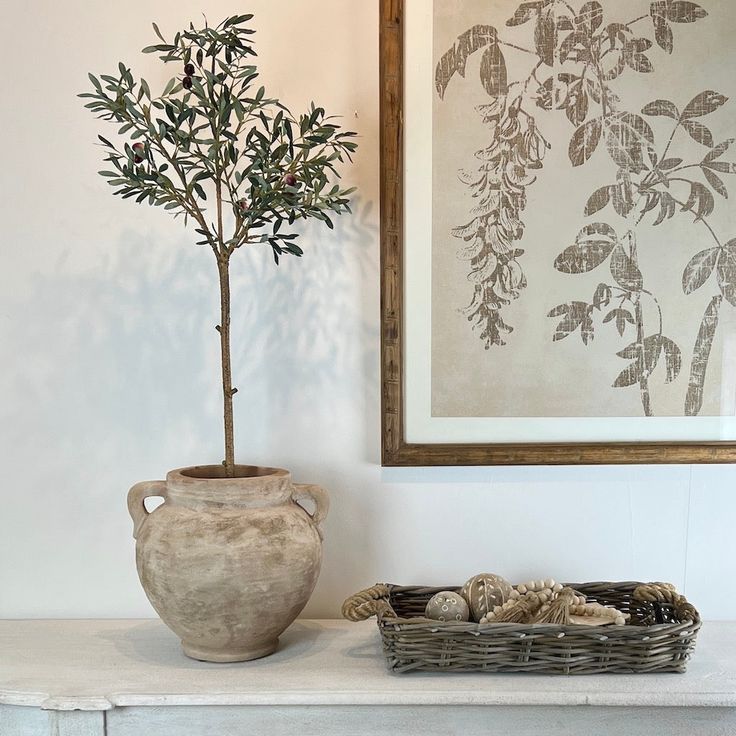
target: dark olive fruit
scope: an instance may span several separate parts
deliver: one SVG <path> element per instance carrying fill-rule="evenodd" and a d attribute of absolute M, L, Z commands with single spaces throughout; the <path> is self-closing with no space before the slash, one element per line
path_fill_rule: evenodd
<path fill-rule="evenodd" d="M 138 142 L 132 145 L 132 149 L 135 154 L 134 157 L 134 163 L 139 164 L 144 160 L 145 152 L 145 147 L 143 143 Z"/>
<path fill-rule="evenodd" d="M 182 82 L 183 87 L 188 90 L 192 88 L 192 78 L 189 76 L 185 76 Z"/>
<path fill-rule="evenodd" d="M 291 173 L 285 175 L 284 180 L 285 185 L 289 187 L 294 187 L 297 183 L 297 179 L 295 175 Z"/>
<path fill-rule="evenodd" d="M 187 63 L 184 67 L 184 71 L 187 76 L 193 76 L 195 72 L 195 66 L 191 63 Z"/>

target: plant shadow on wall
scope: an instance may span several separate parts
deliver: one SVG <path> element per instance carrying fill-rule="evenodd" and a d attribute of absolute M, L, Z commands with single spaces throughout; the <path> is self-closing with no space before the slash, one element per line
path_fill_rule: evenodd
<path fill-rule="evenodd" d="M 211 444 L 213 429 L 205 411 L 214 394 L 206 369 L 202 338 L 205 317 L 217 305 L 208 276 L 196 251 L 186 249 L 183 242 L 161 251 L 137 230 L 124 229 L 117 244 L 111 244 L 82 272 L 70 269 L 63 254 L 52 271 L 38 275 L 25 292 L 18 310 L 32 309 L 45 317 L 21 323 L 8 338 L 23 358 L 12 381 L 15 392 L 31 397 L 35 406 L 43 407 L 44 428 L 56 447 L 60 462 L 73 462 L 77 474 L 79 453 L 90 452 L 90 472 L 94 478 L 98 467 L 116 467 L 122 456 L 153 461 L 164 445 L 166 454 L 184 452 L 197 445 L 205 451 Z M 33 429 L 18 431 L 26 421 L 23 415 L 14 418 L 19 452 Z M 202 396 L 198 403 L 192 396 Z"/>
<path fill-rule="evenodd" d="M 611 183 L 593 192 L 584 206 L 584 217 L 598 217 L 610 210 L 631 223 L 622 233 L 603 220 L 584 225 L 575 242 L 558 256 L 553 267 L 566 275 L 587 274 L 607 264 L 611 274 L 597 286 L 590 302 L 572 301 L 557 306 L 547 315 L 559 321 L 552 338 L 556 342 L 578 333 L 585 346 L 595 338 L 596 329 L 616 330 L 622 342 L 616 356 L 627 363 L 613 383 L 614 389 L 638 388 L 644 416 L 656 414 L 650 387 L 651 374 L 660 369 L 667 383 L 674 383 L 683 369 L 683 347 L 667 336 L 667 318 L 641 270 L 640 250 L 654 247 L 649 229 L 675 217 L 686 219 L 711 242 L 708 248 L 699 247 L 681 267 L 681 288 L 687 296 L 704 287 L 713 292 L 694 339 L 682 414 L 696 417 L 703 407 L 708 365 L 722 310 L 736 304 L 736 240 L 719 234 L 710 219 L 718 203 L 724 208 L 730 192 L 725 176 L 736 173 L 736 166 L 727 155 L 735 139 L 715 140 L 706 120 L 729 101 L 715 90 L 695 91 L 683 100 L 655 99 L 639 111 L 628 108 L 624 89 L 629 75 L 654 73 L 656 54 L 674 54 L 679 27 L 695 24 L 709 15 L 704 7 L 688 0 L 664 0 L 641 4 L 645 13 L 625 22 L 606 17 L 601 3 L 594 1 L 574 6 L 563 0 L 524 1 L 505 25 L 527 35 L 518 43 L 503 39 L 495 27 L 478 24 L 463 34 L 438 62 L 435 86 L 441 99 L 456 76 L 464 76 L 468 56 L 482 50 L 480 82 L 491 100 L 477 109 L 490 133 L 490 145 L 475 154 L 480 163 L 476 171 L 460 173 L 476 201 L 471 220 L 451 233 L 465 243 L 458 256 L 469 263 L 473 297 L 465 312 L 487 349 L 506 346 L 514 327 L 505 323 L 502 312 L 527 289 L 522 247 L 527 192 L 552 145 L 541 130 L 552 114 L 564 113 L 572 126 L 568 152 L 571 168 L 583 167 L 599 149 L 611 159 Z M 511 49 L 531 56 L 529 76 L 510 82 L 505 56 Z"/>
<path fill-rule="evenodd" d="M 243 293 L 244 309 L 234 321 L 234 369 L 239 388 L 249 394 L 241 402 L 250 406 L 254 396 L 248 385 L 264 372 L 261 363 L 268 366 L 266 378 L 269 386 L 266 410 L 276 411 L 285 416 L 300 402 L 318 402 L 327 417 L 335 413 L 331 403 L 348 399 L 347 393 L 356 390 L 347 383 L 358 377 L 366 395 L 366 409 L 370 409 L 377 396 L 378 346 L 378 328 L 363 294 L 375 280 L 378 267 L 374 245 L 376 230 L 372 202 L 354 197 L 352 218 L 337 219 L 333 233 L 326 237 L 321 228 L 310 225 L 300 229 L 300 236 L 307 245 L 303 263 L 287 261 L 276 268 L 266 252 L 250 259 L 234 273 L 234 291 Z"/>
<path fill-rule="evenodd" d="M 89 470 L 92 488 L 100 467 L 117 467 L 123 457 L 154 468 L 166 457 L 206 460 L 216 452 L 219 403 L 216 376 L 218 299 L 212 280 L 213 265 L 180 234 L 154 235 L 142 236 L 139 230 L 126 229 L 101 256 L 97 265 L 80 273 L 67 268 L 63 256 L 51 273 L 37 276 L 22 302 L 47 318 L 20 323 L 6 337 L 24 359 L 11 380 L 11 391 L 31 398 L 43 411 L 44 430 L 54 442 L 60 463 L 94 448 Z M 347 373 L 375 392 L 375 325 L 356 292 L 355 271 L 360 269 L 362 280 L 372 278 L 375 267 L 367 233 L 371 227 L 371 203 L 356 202 L 356 217 L 340 221 L 331 236 L 304 231 L 310 246 L 299 268 L 277 268 L 266 249 L 246 253 L 233 285 L 243 310 L 234 312 L 235 373 L 240 391 L 235 405 L 241 408 L 243 427 L 239 445 L 244 453 L 255 451 L 248 438 L 256 439 L 260 453 L 270 444 L 264 418 L 277 412 L 284 417 L 306 389 L 320 395 L 342 385 Z M 25 456 L 25 438 L 38 432 L 38 415 L 8 415 L 18 457 Z"/>
<path fill-rule="evenodd" d="M 56 318 L 53 336 L 40 319 L 24 326 L 18 338 L 26 361 L 34 365 L 55 354 L 55 371 L 39 398 L 51 407 L 60 399 L 71 404 L 54 412 L 57 416 L 73 416 L 80 403 L 94 409 L 102 426 L 115 426 L 115 434 L 94 432 L 95 445 L 109 436 L 111 458 L 125 445 L 126 452 L 147 456 L 153 451 L 149 427 L 175 447 L 185 437 L 190 456 L 214 451 L 218 406 L 216 351 L 217 293 L 212 283 L 211 267 L 181 236 L 178 243 L 155 244 L 128 229 L 98 270 L 64 275 L 64 268 L 36 281 L 36 289 L 27 293 L 27 303 Z M 374 271 L 366 233 L 371 206 L 356 202 L 357 217 L 336 224 L 335 242 L 317 242 L 307 228 L 308 253 L 298 267 L 276 267 L 266 251 L 247 253 L 233 283 L 244 310 L 234 312 L 233 329 L 235 350 L 234 371 L 239 389 L 236 405 L 244 406 L 242 449 L 248 450 L 247 435 L 259 437 L 258 426 L 269 411 L 283 412 L 304 394 L 305 387 L 318 394 L 341 384 L 346 373 L 358 374 L 374 364 L 375 327 L 356 295 L 353 262 L 357 261 L 366 278 Z M 84 397 L 59 387 L 75 387 Z M 367 385 L 376 383 L 371 376 L 364 377 Z M 65 441 L 76 441 L 64 433 Z"/>

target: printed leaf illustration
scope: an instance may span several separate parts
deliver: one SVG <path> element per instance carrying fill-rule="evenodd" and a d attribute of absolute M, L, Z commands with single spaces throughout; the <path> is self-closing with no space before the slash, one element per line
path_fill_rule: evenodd
<path fill-rule="evenodd" d="M 574 19 L 575 26 L 585 31 L 588 35 L 592 35 L 602 24 L 603 20 L 603 9 L 600 3 L 596 1 L 584 3 L 578 15 Z"/>
<path fill-rule="evenodd" d="M 627 346 L 615 354 L 619 357 L 626 360 L 632 360 L 637 359 L 640 355 L 640 345 L 638 341 L 635 341 Z"/>
<path fill-rule="evenodd" d="M 670 219 L 676 214 L 678 208 L 677 203 L 673 197 L 667 192 L 658 192 L 655 204 L 659 204 L 660 211 L 652 226 L 657 226 L 663 223 L 665 220 Z"/>
<path fill-rule="evenodd" d="M 605 28 L 605 33 L 608 37 L 609 45 L 609 51 L 615 50 L 617 42 L 620 42 L 623 46 L 627 41 L 628 35 L 631 31 L 626 24 L 619 23 L 611 23 Z"/>
<path fill-rule="evenodd" d="M 676 23 L 691 23 L 707 17 L 708 13 L 702 7 L 695 3 L 687 0 L 673 0 L 670 2 L 666 2 L 666 16 L 669 21 Z"/>
<path fill-rule="evenodd" d="M 696 97 L 687 105 L 682 114 L 682 119 L 687 119 L 699 117 L 707 115 L 715 111 L 727 102 L 728 98 L 723 95 L 711 90 L 707 90 Z"/>
<path fill-rule="evenodd" d="M 667 171 L 680 166 L 683 162 L 683 158 L 668 158 L 658 163 L 658 168 L 663 171 Z"/>
<path fill-rule="evenodd" d="M 630 364 L 624 371 L 622 371 L 613 384 L 613 388 L 625 388 L 639 383 L 643 377 L 643 367 L 641 362 L 639 361 Z"/>
<path fill-rule="evenodd" d="M 731 163 L 719 161 L 714 161 L 710 162 L 705 162 L 700 165 L 711 170 L 726 174 L 736 174 L 736 163 Z"/>
<path fill-rule="evenodd" d="M 596 290 L 593 299 L 593 305 L 596 309 L 600 310 L 610 304 L 612 297 L 612 291 L 611 287 L 604 283 L 600 283 Z"/>
<path fill-rule="evenodd" d="M 511 27 L 521 25 L 527 22 L 537 14 L 540 10 L 553 2 L 553 0 L 536 0 L 538 1 L 527 2 L 523 2 L 515 12 L 513 17 L 506 22 L 506 25 Z"/>
<path fill-rule="evenodd" d="M 656 0 L 650 4 L 650 15 L 656 20 L 657 16 L 666 19 L 667 11 L 667 7 L 668 3 L 667 0 Z"/>
<path fill-rule="evenodd" d="M 560 62 L 563 63 L 569 60 L 578 61 L 583 61 L 585 57 L 589 58 L 589 54 L 585 47 L 588 42 L 588 37 L 583 31 L 575 31 L 567 35 L 560 45 L 559 56 Z"/>
<path fill-rule="evenodd" d="M 671 26 L 664 17 L 657 15 L 653 16 L 655 31 L 655 40 L 660 47 L 669 54 L 672 54 L 674 49 L 674 35 Z"/>
<path fill-rule="evenodd" d="M 612 158 L 619 168 L 636 173 L 640 173 L 647 169 L 644 157 L 645 150 L 649 150 L 654 143 L 654 135 L 650 126 L 641 116 L 630 113 L 624 113 L 609 125 L 606 139 L 608 150 Z"/>
<path fill-rule="evenodd" d="M 640 137 L 643 141 L 653 146 L 654 144 L 654 134 L 650 125 L 639 115 L 632 113 L 623 113 L 619 118 L 622 123 L 632 128 Z"/>
<path fill-rule="evenodd" d="M 556 16 L 556 20 L 558 31 L 570 31 L 574 30 L 574 25 L 571 17 L 562 14 Z"/>
<path fill-rule="evenodd" d="M 709 190 L 700 182 L 691 182 L 691 192 L 688 200 L 682 208 L 682 211 L 691 211 L 695 214 L 697 219 L 702 219 L 709 216 L 715 208 L 715 201 L 713 196 Z"/>
<path fill-rule="evenodd" d="M 620 286 L 626 289 L 634 292 L 639 291 L 643 288 L 643 277 L 638 267 L 626 252 L 622 246 L 618 245 L 613 252 L 611 262 L 611 274 Z"/>
<path fill-rule="evenodd" d="M 653 66 L 650 59 L 643 53 L 652 47 L 652 42 L 647 39 L 640 38 L 638 39 L 633 39 L 627 43 L 624 49 L 624 57 L 626 64 L 635 71 L 642 73 L 649 73 L 653 71 Z"/>
<path fill-rule="evenodd" d="M 714 144 L 713 136 L 710 130 L 704 125 L 695 120 L 688 119 L 682 121 L 682 125 L 694 140 L 703 145 L 711 148 Z"/>
<path fill-rule="evenodd" d="M 480 72 L 481 81 L 487 93 L 493 97 L 505 95 L 508 90 L 507 73 L 507 69 L 505 59 L 498 44 L 494 43 L 484 52 L 481 63 Z"/>
<path fill-rule="evenodd" d="M 724 182 L 709 168 L 703 167 L 702 171 L 706 179 L 713 189 L 719 193 L 724 198 L 728 199 L 728 191 Z"/>
<path fill-rule="evenodd" d="M 714 247 L 702 251 L 695 255 L 688 264 L 683 274 L 682 281 L 684 294 L 688 295 L 702 287 L 711 275 L 716 265 L 720 251 L 718 247 Z"/>
<path fill-rule="evenodd" d="M 604 324 L 616 320 L 616 329 L 621 337 L 624 333 L 628 324 L 636 325 L 636 322 L 631 312 L 622 308 L 617 308 L 608 313 L 604 319 Z"/>
<path fill-rule="evenodd" d="M 611 186 L 604 186 L 594 192 L 589 199 L 586 206 L 584 214 L 590 216 L 603 209 L 609 204 L 611 196 Z"/>
<path fill-rule="evenodd" d="M 719 256 L 717 273 L 719 286 L 724 297 L 731 305 L 736 306 L 736 242 L 730 241 L 732 243 L 725 245 Z"/>
<path fill-rule="evenodd" d="M 586 92 L 582 89 L 582 85 L 577 85 L 575 95 L 570 97 L 570 103 L 567 107 L 566 112 L 568 118 L 572 124 L 578 126 L 582 124 L 587 117 L 589 109 L 589 98 Z"/>
<path fill-rule="evenodd" d="M 634 207 L 635 203 L 634 188 L 628 171 L 620 169 L 617 176 L 618 181 L 617 185 L 611 187 L 611 197 L 615 211 L 622 217 L 627 217 Z"/>
<path fill-rule="evenodd" d="M 669 338 L 662 336 L 661 338 L 662 349 L 665 355 L 666 367 L 666 383 L 671 383 L 675 381 L 681 372 L 682 366 L 682 354 L 681 350 L 677 344 Z"/>
<path fill-rule="evenodd" d="M 557 42 L 556 37 L 556 27 L 554 19 L 550 12 L 545 12 L 540 14 L 535 27 L 535 48 L 540 59 L 548 66 L 553 67 L 555 52 Z"/>
<path fill-rule="evenodd" d="M 726 152 L 736 139 L 729 139 L 714 147 L 704 158 L 704 162 L 711 162 L 718 158 Z"/>
<path fill-rule="evenodd" d="M 568 304 L 559 305 L 548 314 L 548 317 L 553 318 L 564 315 L 564 319 L 559 323 L 553 337 L 553 341 L 559 341 L 574 333 L 579 328 L 581 328 L 581 339 L 586 346 L 594 339 L 594 325 L 592 317 L 593 306 L 583 302 L 576 301 Z"/>
<path fill-rule="evenodd" d="M 682 353 L 678 345 L 670 339 L 659 334 L 646 337 L 641 344 L 637 341 L 629 345 L 617 354 L 621 358 L 636 361 L 622 372 L 614 384 L 614 387 L 626 387 L 634 384 L 653 373 L 664 354 L 666 367 L 666 383 L 672 383 L 678 376 L 682 367 Z"/>
<path fill-rule="evenodd" d="M 717 161 L 713 161 L 711 162 L 705 162 L 700 165 L 707 169 L 726 174 L 736 174 L 736 164 L 732 163 Z"/>
<path fill-rule="evenodd" d="M 723 297 L 718 295 L 711 300 L 702 320 L 696 341 L 691 366 L 689 385 L 685 405 L 685 416 L 696 416 L 701 412 L 703 401 L 705 380 L 712 347 L 719 321 L 719 313 Z"/>
<path fill-rule="evenodd" d="M 645 338 L 643 345 L 643 351 L 644 366 L 647 372 L 651 374 L 659 363 L 663 348 L 662 336 L 657 334 Z"/>
<path fill-rule="evenodd" d="M 569 148 L 569 157 L 571 162 L 574 167 L 580 166 L 587 162 L 593 154 L 598 146 L 602 131 L 602 124 L 600 118 L 594 118 L 578 128 L 573 135 Z"/>
<path fill-rule="evenodd" d="M 676 105 L 670 101 L 662 99 L 659 99 L 646 105 L 642 110 L 643 114 L 651 116 L 665 116 L 677 120 L 680 118 L 680 113 Z"/>
<path fill-rule="evenodd" d="M 554 88 L 554 79 L 550 77 L 539 87 L 536 103 L 539 108 L 546 110 L 552 110 L 554 102 L 553 98 Z"/>
<path fill-rule="evenodd" d="M 468 57 L 483 47 L 497 43 L 497 32 L 495 28 L 487 25 L 477 25 L 461 35 L 453 47 L 443 55 L 436 68 L 436 87 L 441 99 L 443 99 L 447 88 L 454 75 L 458 74 L 464 78 Z"/>
<path fill-rule="evenodd" d="M 572 274 L 586 273 L 598 267 L 608 258 L 616 244 L 616 233 L 610 226 L 604 223 L 596 223 L 584 227 L 578 235 L 575 244 L 569 247 L 559 255 L 554 264 L 555 269 L 563 273 Z"/>

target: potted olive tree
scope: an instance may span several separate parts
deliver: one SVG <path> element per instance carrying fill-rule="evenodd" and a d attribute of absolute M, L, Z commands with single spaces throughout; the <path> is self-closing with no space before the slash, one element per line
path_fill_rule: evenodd
<path fill-rule="evenodd" d="M 279 636 L 302 610 L 315 586 L 321 562 L 321 522 L 327 513 L 328 498 L 322 488 L 293 484 L 288 471 L 235 464 L 233 415 L 234 386 L 231 359 L 231 311 L 230 262 L 237 252 L 253 246 L 269 247 L 277 264 L 282 256 L 302 256 L 294 223 L 314 217 L 332 228 L 331 215 L 349 212 L 349 191 L 340 187 L 338 167 L 355 151 L 354 133 L 344 131 L 317 105 L 297 117 L 258 84 L 250 14 L 227 18 L 217 26 L 189 27 L 168 41 L 154 23 L 158 42 L 142 51 L 156 54 L 175 74 L 158 96 L 122 62 L 114 75 L 89 76 L 93 88 L 81 95 L 87 100 L 86 107 L 117 128 L 118 143 L 99 135 L 107 165 L 101 173 L 119 196 L 158 207 L 194 226 L 198 245 L 211 249 L 217 268 L 221 310 L 219 325 L 223 395 L 224 461 L 220 466 L 197 466 L 171 471 L 165 481 L 139 483 L 129 491 L 128 506 L 133 519 L 138 573 L 147 596 L 166 624 L 181 637 L 186 654 L 207 661 L 243 661 L 273 653 Z M 163 497 L 164 503 L 150 515 L 143 504 L 147 496 Z M 315 511 L 310 514 L 296 502 L 312 499 Z"/>

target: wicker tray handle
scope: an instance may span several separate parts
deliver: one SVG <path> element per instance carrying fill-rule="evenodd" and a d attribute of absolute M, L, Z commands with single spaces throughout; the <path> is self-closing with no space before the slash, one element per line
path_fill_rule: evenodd
<path fill-rule="evenodd" d="M 633 597 L 641 601 L 648 602 L 662 602 L 671 604 L 675 609 L 677 615 L 681 622 L 688 621 L 695 623 L 700 623 L 700 613 L 690 604 L 685 597 L 677 592 L 673 585 L 666 583 L 651 583 L 638 586 L 634 591 Z"/>
<path fill-rule="evenodd" d="M 385 617 L 392 618 L 397 617 L 388 600 L 390 591 L 389 586 L 382 584 L 377 584 L 372 587 L 351 596 L 344 601 L 342 608 L 342 614 L 344 618 L 354 622 L 366 620 L 374 616 L 380 619 Z"/>

